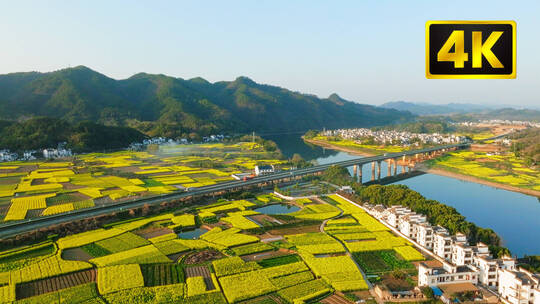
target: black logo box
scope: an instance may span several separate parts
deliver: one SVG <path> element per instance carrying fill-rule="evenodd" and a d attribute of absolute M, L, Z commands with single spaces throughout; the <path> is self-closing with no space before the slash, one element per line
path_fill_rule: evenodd
<path fill-rule="evenodd" d="M 505 78 L 515 78 L 515 23 L 511 21 L 488 24 L 484 23 L 480 24 L 476 23 L 467 24 L 458 22 L 452 23 L 435 23 L 429 22 L 426 25 L 426 71 L 427 77 L 441 75 L 469 75 L 474 76 L 491 75 L 510 76 Z M 482 32 L 482 43 L 486 40 L 493 31 L 501 31 L 503 33 L 493 46 L 491 50 L 498 60 L 503 64 L 504 68 L 493 68 L 483 55 L 482 58 L 482 68 L 472 68 L 472 31 L 478 31 Z M 464 50 L 468 55 L 468 59 L 464 64 L 464 68 L 454 68 L 454 62 L 450 61 L 437 61 L 437 54 L 448 39 L 452 32 L 457 30 L 464 31 Z M 459 77 L 447 77 L 450 78 L 461 78 Z M 455 51 L 453 46 L 451 52 Z M 487 77 L 477 77 L 480 78 L 489 78 Z"/>

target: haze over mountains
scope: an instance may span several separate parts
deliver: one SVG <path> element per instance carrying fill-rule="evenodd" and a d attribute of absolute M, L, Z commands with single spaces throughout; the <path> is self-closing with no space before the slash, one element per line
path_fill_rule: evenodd
<path fill-rule="evenodd" d="M 0 119 L 14 120 L 37 116 L 61 118 L 71 123 L 88 120 L 107 125 L 133 127 L 149 135 L 159 135 L 176 137 L 195 132 L 202 135 L 218 132 L 251 132 L 303 131 L 310 129 L 352 127 L 367 127 L 411 120 L 415 116 L 407 112 L 356 103 L 342 99 L 336 94 L 323 98 L 291 91 L 280 87 L 258 84 L 246 77 L 239 77 L 235 80 L 211 83 L 201 78 L 185 80 L 164 75 L 138 74 L 123 80 L 116 80 L 82 66 L 47 73 L 28 72 L 0 75 Z"/>
<path fill-rule="evenodd" d="M 452 103 L 440 105 L 427 103 L 420 103 L 400 101 L 388 102 L 380 106 L 384 108 L 394 109 L 402 111 L 408 111 L 416 115 L 426 116 L 431 115 L 446 115 L 455 120 L 495 119 L 536 121 L 540 121 L 540 111 L 536 109 L 519 108 L 511 107 L 507 105 L 483 105 L 467 103 Z"/>
<path fill-rule="evenodd" d="M 394 102 L 388 102 L 381 105 L 381 107 L 406 111 L 419 115 L 435 115 L 448 114 L 461 113 L 478 112 L 488 110 L 492 108 L 488 106 L 474 104 L 464 103 L 452 103 L 441 105 L 432 104 L 428 103 L 420 103 L 401 101 L 396 101 Z"/>

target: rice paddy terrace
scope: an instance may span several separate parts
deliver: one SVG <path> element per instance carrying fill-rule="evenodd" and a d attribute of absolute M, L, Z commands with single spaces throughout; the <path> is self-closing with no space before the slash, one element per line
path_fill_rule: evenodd
<path fill-rule="evenodd" d="M 188 188 L 206 186 L 232 180 L 231 174 L 249 171 L 257 164 L 285 164 L 275 153 L 266 152 L 262 147 L 255 143 L 211 144 L 174 146 L 161 146 L 155 150 L 142 152 L 123 151 L 111 153 L 96 153 L 80 155 L 64 161 L 19 161 L 0 164 L 0 217 L 3 222 L 20 220 L 69 212 L 73 210 L 91 207 L 110 203 L 175 192 Z"/>
<path fill-rule="evenodd" d="M 365 273 L 383 275 L 395 270 L 414 273 L 413 262 L 425 258 L 405 240 L 394 235 L 384 226 L 359 207 L 335 194 L 287 201 L 270 194 L 260 194 L 254 199 L 229 201 L 221 200 L 211 205 L 191 207 L 181 213 L 172 212 L 149 217 L 134 218 L 114 223 L 103 228 L 52 239 L 39 243 L 0 252 L 0 302 L 5 303 L 265 303 L 302 303 L 327 298 L 329 302 L 353 296 L 369 288 Z M 284 204 L 298 207 L 297 211 L 284 214 L 261 214 L 255 209 L 272 204 Z M 181 238 L 183 232 L 195 229 L 206 231 L 197 238 Z"/>

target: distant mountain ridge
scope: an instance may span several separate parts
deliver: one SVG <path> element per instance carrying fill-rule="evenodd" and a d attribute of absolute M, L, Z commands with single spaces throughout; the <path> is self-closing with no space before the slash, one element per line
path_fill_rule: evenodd
<path fill-rule="evenodd" d="M 461 121 L 498 119 L 507 120 L 529 121 L 540 122 L 540 110 L 532 108 L 519 109 L 505 105 L 496 106 L 492 105 L 487 106 L 483 105 L 460 103 L 451 103 L 443 105 L 438 105 L 426 103 L 417 103 L 401 101 L 384 103 L 381 107 L 403 111 L 408 111 L 416 115 L 427 116 L 445 115 L 454 120 Z"/>
<path fill-rule="evenodd" d="M 394 109 L 402 111 L 408 111 L 414 114 L 419 115 L 442 115 L 446 114 L 467 113 L 471 113 L 484 111 L 488 110 L 493 109 L 492 107 L 480 105 L 465 103 L 452 103 L 441 105 L 432 104 L 426 103 L 417 103 L 402 101 L 398 101 L 394 102 L 388 102 L 381 105 L 381 107 L 385 108 Z"/>
<path fill-rule="evenodd" d="M 82 66 L 47 73 L 34 72 L 0 75 L 0 119 L 21 119 L 37 116 L 60 118 L 72 123 L 88 120 L 107 125 L 133 127 L 149 135 L 182 136 L 191 133 L 206 134 L 218 132 L 283 131 L 296 131 L 324 128 L 368 127 L 412 120 L 414 115 L 396 110 L 354 103 L 333 94 L 328 98 L 321 98 L 311 95 L 298 93 L 279 87 L 259 84 L 246 77 L 239 77 L 235 80 L 211 83 L 200 77 L 187 80 L 161 75 L 139 73 L 127 79 L 116 80 Z"/>

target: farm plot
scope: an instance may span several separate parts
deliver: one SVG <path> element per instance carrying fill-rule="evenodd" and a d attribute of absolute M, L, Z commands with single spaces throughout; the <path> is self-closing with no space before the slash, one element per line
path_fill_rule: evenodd
<path fill-rule="evenodd" d="M 229 247 L 247 244 L 257 242 L 259 241 L 259 238 L 249 235 L 239 233 L 241 229 L 233 228 L 223 230 L 217 227 L 200 236 L 200 238 L 206 241 L 225 247 Z"/>
<path fill-rule="evenodd" d="M 308 301 L 315 298 L 325 294 L 331 292 L 331 289 L 324 281 L 319 279 L 320 280 L 315 280 L 306 282 L 278 291 L 279 295 L 284 298 L 291 303 L 296 303 L 296 301 Z"/>
<path fill-rule="evenodd" d="M 360 271 L 356 266 L 353 260 L 347 255 L 331 257 L 325 257 L 317 258 L 310 254 L 301 252 L 300 254 L 302 258 L 315 274 L 323 279 L 335 289 L 341 291 L 364 290 L 369 288 L 363 277 Z"/>
<path fill-rule="evenodd" d="M 121 265 L 98 268 L 97 278 L 98 288 L 100 293 L 103 294 L 109 293 L 121 290 L 144 286 L 144 279 L 139 265 L 133 264 L 128 265 Z"/>
<path fill-rule="evenodd" d="M 16 285 L 16 291 L 17 299 L 22 299 L 37 296 L 42 294 L 56 291 L 77 286 L 96 281 L 96 269 L 90 269 L 88 270 L 82 271 L 40 280 L 19 284 Z"/>
<path fill-rule="evenodd" d="M 114 265 L 127 264 L 141 264 L 164 263 L 168 263 L 172 261 L 168 258 L 155 247 L 152 245 L 148 245 L 146 246 L 140 247 L 120 252 L 115 253 L 90 260 L 90 262 L 95 264 L 101 267 Z"/>
<path fill-rule="evenodd" d="M 57 195 L 58 199 L 51 199 L 49 204 L 32 205 L 15 203 L 4 220 L 9 221 L 23 220 L 27 217 L 46 216 L 94 206 L 93 200 L 103 198 L 108 202 L 175 192 L 183 188 L 200 187 L 232 180 L 231 174 L 253 169 L 256 164 L 279 164 L 288 162 L 279 159 L 278 153 L 265 151 L 264 146 L 256 145 L 251 149 L 252 143 L 239 142 L 225 145 L 206 144 L 185 146 L 160 147 L 158 153 L 146 152 L 121 151 L 110 153 L 95 153 L 76 155 L 72 162 L 49 161 L 28 162 L 24 161 L 7 163 L 0 165 L 0 197 L 19 199 L 14 196 Z M 259 201 L 280 201 L 272 195 L 261 195 Z M 187 223 L 175 223 L 172 228 L 194 226 Z M 27 213 L 28 210 L 41 210 L 45 211 Z M 211 165 L 219 164 L 219 168 L 209 168 Z"/>
<path fill-rule="evenodd" d="M 421 253 L 411 246 L 399 246 L 401 247 L 396 247 L 394 248 L 395 252 L 396 252 L 407 261 L 414 261 L 425 260 L 425 258 Z"/>
<path fill-rule="evenodd" d="M 54 303 L 84 303 L 88 304 L 92 303 L 99 304 L 105 303 L 100 299 L 96 286 L 96 283 L 88 283 L 69 288 L 59 290 L 59 291 L 41 294 L 42 295 L 22 299 L 15 302 L 15 303 L 20 304 L 31 304 Z"/>
<path fill-rule="evenodd" d="M 219 282 L 228 301 L 232 303 L 251 298 L 267 294 L 271 292 L 279 290 L 279 287 L 272 283 L 273 278 L 289 275 L 300 272 L 304 272 L 309 270 L 303 262 L 297 262 L 297 263 L 267 268 L 251 271 L 246 271 L 230 275 L 219 277 Z"/>
<path fill-rule="evenodd" d="M 411 269 L 415 267 L 409 262 L 405 260 L 401 259 L 397 257 L 395 252 L 391 250 L 386 251 L 372 251 L 358 252 L 353 255 L 357 262 L 364 271 L 368 274 L 373 274 L 391 271 L 398 269 Z"/>
<path fill-rule="evenodd" d="M 310 204 L 305 206 L 299 211 L 294 212 L 287 215 L 293 216 L 300 219 L 313 220 L 323 220 L 331 218 L 336 216 L 340 214 L 341 212 L 339 209 L 331 205 L 323 204 Z"/>
<path fill-rule="evenodd" d="M 300 251 L 307 252 L 311 254 L 341 253 L 346 251 L 343 247 L 338 241 L 324 233 L 306 233 L 304 234 L 289 235 L 285 236 L 288 242 L 292 244 Z"/>
<path fill-rule="evenodd" d="M 144 279 L 144 286 L 158 286 L 165 285 L 176 284 L 184 282 L 184 276 L 182 266 L 178 264 L 144 264 L 140 265 L 141 269 Z"/>
<path fill-rule="evenodd" d="M 151 244 L 148 241 L 141 237 L 130 232 L 127 232 L 111 238 L 101 240 L 96 242 L 97 245 L 103 248 L 112 253 L 115 253 Z"/>
<path fill-rule="evenodd" d="M 231 248 L 231 249 L 236 255 L 240 256 L 245 255 L 262 252 L 269 251 L 274 249 L 274 247 L 265 243 L 252 243 L 254 244 L 250 244 Z"/>

